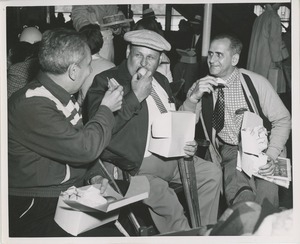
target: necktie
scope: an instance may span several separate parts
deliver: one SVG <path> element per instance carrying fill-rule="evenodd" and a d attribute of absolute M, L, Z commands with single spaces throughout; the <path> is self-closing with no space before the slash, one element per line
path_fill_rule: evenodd
<path fill-rule="evenodd" d="M 160 111 L 162 113 L 166 113 L 168 112 L 164 105 L 163 104 L 161 100 L 156 92 L 153 87 L 152 87 L 150 95 L 152 96 L 156 104 L 156 105 Z"/>
<path fill-rule="evenodd" d="M 223 129 L 224 125 L 224 115 L 225 105 L 224 96 L 224 92 L 222 88 L 219 88 L 218 93 L 218 95 L 214 111 L 213 112 L 212 125 L 216 130 L 217 134 L 218 133 Z"/>

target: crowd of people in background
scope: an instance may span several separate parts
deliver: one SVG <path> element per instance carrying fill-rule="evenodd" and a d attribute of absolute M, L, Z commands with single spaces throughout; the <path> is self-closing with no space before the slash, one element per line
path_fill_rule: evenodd
<path fill-rule="evenodd" d="M 176 84 L 172 85 L 178 98 L 180 104 L 183 102 L 188 90 L 196 80 L 208 74 L 207 64 L 203 65 L 202 48 L 202 38 L 203 22 L 201 14 L 197 14 L 188 20 L 181 19 L 178 26 L 178 35 L 172 36 L 165 35 L 161 23 L 157 20 L 156 15 L 152 8 L 144 10 L 140 20 L 135 23 L 132 10 L 125 14 L 119 9 L 117 5 L 77 5 L 72 7 L 72 13 L 70 13 L 70 20 L 66 21 L 62 12 L 51 16 L 51 22 L 39 30 L 39 26 L 35 26 L 37 30 L 41 33 L 47 29 L 59 28 L 60 27 L 79 31 L 82 27 L 87 28 L 90 24 L 99 26 L 101 37 L 103 43 L 98 54 L 100 57 L 118 66 L 126 57 L 127 44 L 124 40 L 123 36 L 128 30 L 146 29 L 153 30 L 166 38 L 172 45 L 171 50 L 163 53 L 163 59 L 158 71 L 164 74 L 168 79 L 171 84 L 174 80 Z M 290 25 L 287 29 L 287 34 L 282 33 L 282 27 L 279 16 L 276 12 L 281 4 L 266 4 L 264 13 L 258 18 L 253 25 L 253 30 L 248 53 L 247 69 L 254 71 L 268 78 L 270 68 L 278 67 L 282 70 L 281 74 L 282 76 L 275 88 L 280 94 L 290 90 L 291 86 L 291 73 L 290 65 L 287 63 L 290 58 L 288 47 L 291 47 L 291 41 L 288 37 Z M 11 60 L 12 52 L 17 53 L 21 57 L 24 51 L 18 51 L 18 49 L 25 50 L 22 45 L 34 44 L 30 41 L 19 39 L 13 46 L 9 46 L 8 53 L 8 69 L 12 62 L 19 63 L 25 60 Z M 268 38 L 272 38 L 274 42 L 269 42 Z M 180 87 L 180 93 L 176 93 L 178 87 Z M 14 82 L 8 82 L 9 87 Z M 28 30 L 32 32 L 32 25 Z M 30 72 L 33 77 L 35 72 Z M 262 33 L 271 32 L 267 35 Z M 183 80 L 185 84 L 180 85 Z M 16 85 L 20 88 L 23 85 Z M 268 62 L 264 61 L 267 57 Z M 33 78 L 29 77 L 27 81 Z M 261 66 L 259 62 L 263 62 Z M 179 52 L 182 50 L 186 52 Z"/>
<path fill-rule="evenodd" d="M 266 4 L 266 11 L 254 22 L 248 57 L 248 70 L 239 68 L 238 64 L 243 46 L 240 40 L 234 35 L 226 33 L 212 37 L 207 57 L 203 62 L 202 45 L 203 18 L 199 13 L 188 20 L 182 19 L 179 24 L 177 44 L 172 46 L 154 12 L 151 8 L 144 10 L 140 20 L 134 23 L 132 12 L 124 14 L 116 5 L 73 5 L 70 21 L 66 22 L 62 13 L 58 13 L 47 30 L 40 30 L 38 26 L 24 26 L 15 45 L 8 50 L 7 69 L 7 81 L 9 105 L 8 147 L 10 236 L 68 236 L 54 221 L 55 212 L 58 195 L 72 185 L 79 186 L 96 183 L 107 186 L 107 179 L 101 173 L 95 160 L 99 158 L 118 167 L 131 175 L 145 175 L 150 183 L 150 197 L 142 202 L 149 208 L 151 217 L 159 233 L 187 230 L 191 228 L 182 206 L 173 190 L 169 186 L 170 182 L 181 183 L 177 159 L 166 159 L 148 151 L 152 121 L 162 113 L 179 110 L 190 111 L 196 114 L 196 127 L 201 127 L 203 139 L 210 143 L 203 158 L 196 156 L 197 144 L 194 140 L 184 146 L 186 157 L 193 158 L 197 177 L 197 190 L 202 225 L 212 226 L 218 224 L 220 193 L 224 194 L 227 206 L 249 201 L 262 205 L 266 199 L 275 210 L 279 207 L 278 186 L 265 180 L 251 179 L 236 169 L 238 148 L 243 114 L 236 113 L 240 108 L 256 113 L 271 123 L 267 152 L 267 164 L 261 167 L 259 173 L 266 177 L 273 174 L 278 156 L 286 156 L 284 149 L 290 134 L 291 126 L 290 113 L 278 95 L 279 90 L 270 83 L 269 70 L 275 67 L 283 70 L 288 90 L 291 90 L 290 51 L 287 34 L 282 38 L 280 20 L 276 12 L 279 4 Z M 105 225 L 95 234 L 101 236 L 120 236 L 120 232 L 110 225 Z M 161 100 L 163 111 L 157 104 L 156 95 Z M 218 78 L 226 83 L 225 87 L 219 87 Z M 167 55 L 171 52 L 175 53 L 175 59 Z M 112 80 L 117 81 L 118 85 L 111 85 Z M 139 73 L 142 67 L 146 73 Z"/>

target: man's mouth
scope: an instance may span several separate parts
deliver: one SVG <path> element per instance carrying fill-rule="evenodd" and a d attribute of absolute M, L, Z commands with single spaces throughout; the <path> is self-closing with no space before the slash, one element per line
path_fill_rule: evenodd
<path fill-rule="evenodd" d="M 216 69 L 220 67 L 216 65 L 210 65 L 211 66 L 208 68 L 212 69 Z"/>

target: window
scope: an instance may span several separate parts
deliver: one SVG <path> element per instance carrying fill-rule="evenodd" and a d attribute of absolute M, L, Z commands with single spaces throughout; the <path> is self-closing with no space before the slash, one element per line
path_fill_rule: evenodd
<path fill-rule="evenodd" d="M 61 13 L 59 12 L 63 13 L 64 19 L 65 17 L 65 22 L 69 21 L 71 19 L 70 15 L 72 11 L 72 6 L 70 5 L 62 5 L 60 6 L 55 6 L 55 17 L 57 17 L 58 13 Z"/>
<path fill-rule="evenodd" d="M 282 28 L 282 32 L 286 32 L 285 27 L 286 29 L 289 25 L 290 14 L 290 10 L 289 8 L 285 6 L 281 6 L 278 10 L 278 14 L 281 20 L 281 22 L 284 27 Z M 254 12 L 257 16 L 261 15 L 264 11 L 264 9 L 263 7 L 259 5 L 255 5 L 254 8 Z"/>
<path fill-rule="evenodd" d="M 149 8 L 152 8 L 156 16 L 156 20 L 161 23 L 163 31 L 164 30 L 165 30 L 166 9 L 166 5 L 164 4 L 151 4 L 150 3 Z M 181 19 L 185 19 L 183 16 L 174 9 L 172 7 L 171 25 L 170 29 L 172 30 L 170 31 L 176 31 L 179 29 L 178 26 L 179 22 Z M 141 4 L 133 4 L 131 5 L 131 9 L 133 12 L 133 18 L 135 22 L 139 21 L 141 19 L 143 11 L 143 5 Z"/>

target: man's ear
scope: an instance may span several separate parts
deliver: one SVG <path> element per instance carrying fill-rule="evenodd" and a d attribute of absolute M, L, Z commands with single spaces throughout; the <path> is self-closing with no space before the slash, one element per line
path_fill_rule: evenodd
<path fill-rule="evenodd" d="M 126 54 L 126 58 L 128 58 L 130 51 L 130 45 L 127 45 Z"/>
<path fill-rule="evenodd" d="M 76 79 L 77 75 L 78 68 L 76 64 L 74 63 L 70 65 L 69 64 L 68 70 L 68 74 L 70 79 L 74 81 Z"/>
<path fill-rule="evenodd" d="M 161 64 L 162 60 L 162 54 L 161 52 L 159 59 L 159 66 Z"/>
<path fill-rule="evenodd" d="M 236 53 L 236 55 L 235 53 L 232 57 L 232 62 L 231 60 L 232 66 L 236 66 L 237 65 L 239 61 L 240 55 Z"/>

